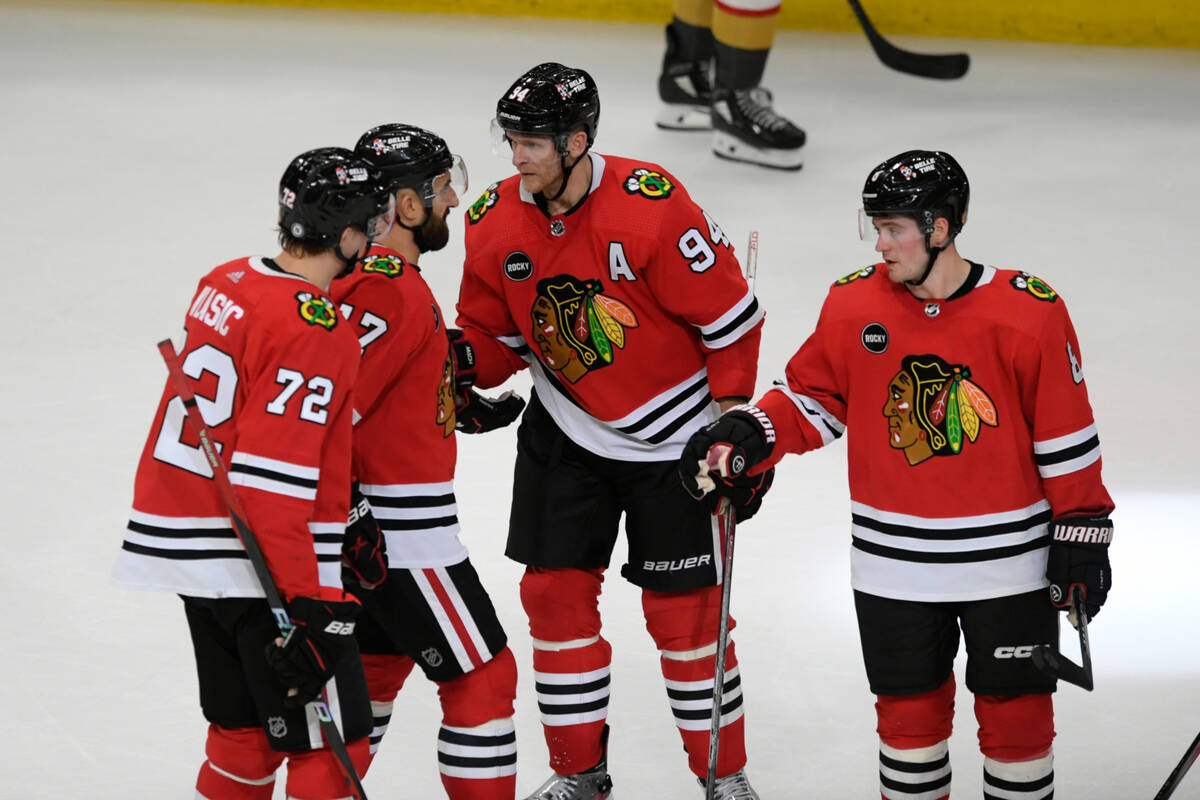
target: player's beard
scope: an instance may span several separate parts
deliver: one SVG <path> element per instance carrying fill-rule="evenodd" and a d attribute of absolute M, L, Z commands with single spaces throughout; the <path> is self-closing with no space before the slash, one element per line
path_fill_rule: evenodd
<path fill-rule="evenodd" d="M 447 220 L 449 213 L 449 208 L 439 217 L 431 212 L 423 225 L 413 231 L 414 241 L 421 253 L 440 250 L 447 245 L 449 238 L 449 232 Z"/>

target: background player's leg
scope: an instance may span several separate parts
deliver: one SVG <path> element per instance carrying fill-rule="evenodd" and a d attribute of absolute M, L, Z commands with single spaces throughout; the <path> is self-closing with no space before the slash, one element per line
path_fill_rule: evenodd
<path fill-rule="evenodd" d="M 666 48 L 658 84 L 659 94 L 662 105 L 655 123 L 661 128 L 681 130 L 711 130 L 712 75 L 714 52 L 714 41 L 712 29 L 713 0 L 675 0 L 673 20 L 666 28 Z"/>
<path fill-rule="evenodd" d="M 911 695 L 878 695 L 876 705 L 880 746 L 880 792 L 883 800 L 905 800 L 915 796 L 939 800 L 950 797 L 951 771 L 948 752 L 948 741 L 952 732 L 955 689 L 954 678 L 952 674 L 942 686 L 934 691 Z"/>
<path fill-rule="evenodd" d="M 437 684 L 444 719 L 438 735 L 438 762 L 443 784 L 450 800 L 511 800 L 515 793 L 517 755 L 515 729 L 513 719 L 517 674 L 515 659 L 506 646 L 501 652 L 484 664 L 457 678 Z"/>
<path fill-rule="evenodd" d="M 603 570 L 530 568 L 521 581 L 521 601 L 529 618 L 533 647 L 533 666 L 539 706 L 552 768 L 556 774 L 533 797 L 550 791 L 551 784 L 561 783 L 557 777 L 582 775 L 598 768 L 596 785 L 607 783 L 605 735 L 609 695 L 611 645 L 599 635 L 601 624 L 598 605 Z M 606 786 L 598 793 L 586 789 L 578 797 L 608 796 Z"/>
<path fill-rule="evenodd" d="M 715 80 L 712 115 L 714 152 L 721 157 L 784 169 L 799 169 L 803 163 L 802 148 L 806 140 L 805 132 L 789 120 L 774 111 L 772 94 L 760 85 L 774 37 L 780 5 L 779 0 L 725 0 L 716 3 L 712 20 L 712 30 L 715 40 Z"/>
<path fill-rule="evenodd" d="M 363 653 L 362 658 L 371 701 L 372 719 L 372 729 L 369 739 L 369 754 L 367 763 L 368 769 L 379 749 L 390 723 L 394 701 L 414 666 L 412 659 L 405 655 L 396 655 L 373 653 Z"/>
<path fill-rule="evenodd" d="M 228 729 L 210 724 L 206 744 L 206 760 L 200 770 L 196 785 L 197 796 L 206 800 L 270 800 L 274 790 L 275 772 L 286 756 L 271 749 L 261 728 Z"/>
<path fill-rule="evenodd" d="M 975 698 L 975 712 L 979 727 L 980 750 L 984 755 L 984 793 L 1015 800 L 1042 800 L 1053 796 L 1054 782 L 1052 743 L 1054 734 L 1052 696 L 1048 694 L 1031 694 L 1011 697 L 980 695 Z"/>
<path fill-rule="evenodd" d="M 687 753 L 689 769 L 698 777 L 706 778 L 715 675 L 716 650 L 720 608 L 720 586 L 677 592 L 643 591 L 643 607 L 647 628 L 661 653 L 660 662 L 672 711 Z M 746 764 L 744 737 L 744 711 L 740 675 L 732 639 L 727 646 L 717 774 L 718 780 L 740 771 Z"/>

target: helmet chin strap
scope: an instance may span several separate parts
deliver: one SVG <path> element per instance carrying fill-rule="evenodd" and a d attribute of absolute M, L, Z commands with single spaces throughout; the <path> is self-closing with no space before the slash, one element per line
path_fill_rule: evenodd
<path fill-rule="evenodd" d="M 540 193 L 545 200 L 550 201 L 554 201 L 561 197 L 565 190 L 571 173 L 574 168 L 582 159 L 586 155 L 588 147 L 584 151 L 569 167 L 566 162 L 567 154 L 565 150 L 560 151 L 560 163 L 562 174 L 562 180 L 559 190 L 551 197 L 546 197 L 545 193 Z"/>
<path fill-rule="evenodd" d="M 931 234 L 926 234 L 925 239 L 925 248 L 929 256 L 927 264 L 919 279 L 906 281 L 906 284 L 913 286 L 921 286 L 929 276 L 937 259 L 945 249 L 945 246 L 939 247 L 931 247 Z"/>
<path fill-rule="evenodd" d="M 345 277 L 353 273 L 355 267 L 359 259 L 357 251 L 352 255 L 348 257 L 342 252 L 340 239 L 336 247 L 333 248 L 337 256 L 343 263 L 343 269 L 334 277 L 338 278 Z M 372 243 L 372 239 L 368 236 L 363 250 L 364 254 L 370 247 Z"/>

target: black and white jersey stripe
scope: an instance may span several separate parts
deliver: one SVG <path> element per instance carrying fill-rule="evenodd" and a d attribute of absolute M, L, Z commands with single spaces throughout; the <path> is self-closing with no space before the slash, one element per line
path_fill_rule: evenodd
<path fill-rule="evenodd" d="M 678 728 L 683 731 L 710 731 L 715 682 L 715 678 L 692 681 L 665 680 L 669 702 Z M 720 726 L 725 727 L 744 715 L 743 700 L 739 668 L 735 666 L 725 671 L 721 711 Z"/>
<path fill-rule="evenodd" d="M 1051 439 L 1033 442 L 1034 457 L 1040 476 L 1044 479 L 1065 475 L 1085 468 L 1098 461 L 1101 456 L 1098 434 L 1095 425 L 1091 424 L 1086 427 L 1072 433 Z"/>
<path fill-rule="evenodd" d="M 361 484 L 360 489 L 370 504 L 372 512 L 386 540 L 389 568 L 419 568 L 442 567 L 461 562 L 469 556 L 459 537 L 460 529 L 452 481 L 432 483 L 396 484 Z"/>
<path fill-rule="evenodd" d="M 1026 507 L 1009 511 L 963 517 L 922 517 L 880 510 L 852 500 L 852 584 L 855 589 L 879 596 L 932 602 L 983 599 L 1046 587 L 1045 571 L 1051 509 L 1046 499 Z"/>
<path fill-rule="evenodd" d="M 773 388 L 784 394 L 800 411 L 808 422 L 817 430 L 822 440 L 822 446 L 827 445 L 844 434 L 846 426 L 827 410 L 816 400 L 809 396 L 797 393 L 791 390 L 784 379 L 777 379 L 773 384 Z"/>
<path fill-rule="evenodd" d="M 247 554 L 227 517 L 198 518 L 155 515 L 132 509 L 121 554 L 114 570 L 114 580 L 120 585 L 136 588 L 167 590 L 198 597 L 260 597 L 264 596 Z M 318 580 L 321 586 L 341 588 L 340 560 L 344 523 L 308 522 L 318 566 Z"/>
<path fill-rule="evenodd" d="M 706 325 L 698 326 L 704 345 L 711 350 L 718 350 L 731 345 L 755 327 L 764 318 L 764 313 L 755 296 L 753 289 L 748 287 L 746 294 L 732 307 L 717 319 Z"/>
<path fill-rule="evenodd" d="M 712 398 L 707 381 L 707 371 L 703 369 L 653 398 L 621 419 L 604 422 L 584 411 L 550 371 L 536 365 L 531 371 L 537 396 L 561 430 L 572 440 L 594 453 L 611 459 L 637 461 L 661 461 L 678 457 L 690 435 L 719 416 L 719 407 Z"/>
<path fill-rule="evenodd" d="M 315 502 L 320 472 L 319 468 L 301 465 L 239 451 L 232 454 L 229 472 L 230 482 L 235 486 L 241 486 Z"/>

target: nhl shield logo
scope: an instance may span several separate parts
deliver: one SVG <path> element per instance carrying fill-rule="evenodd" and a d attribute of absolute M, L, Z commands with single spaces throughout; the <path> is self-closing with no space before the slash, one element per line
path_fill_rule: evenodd
<path fill-rule="evenodd" d="M 267 731 L 270 736 L 277 739 L 282 739 L 287 733 L 287 726 L 285 721 L 282 717 L 276 716 L 272 716 L 267 721 Z"/>
<path fill-rule="evenodd" d="M 443 662 L 443 658 L 439 651 L 433 647 L 429 647 L 421 652 L 421 656 L 430 667 L 439 667 Z"/>

